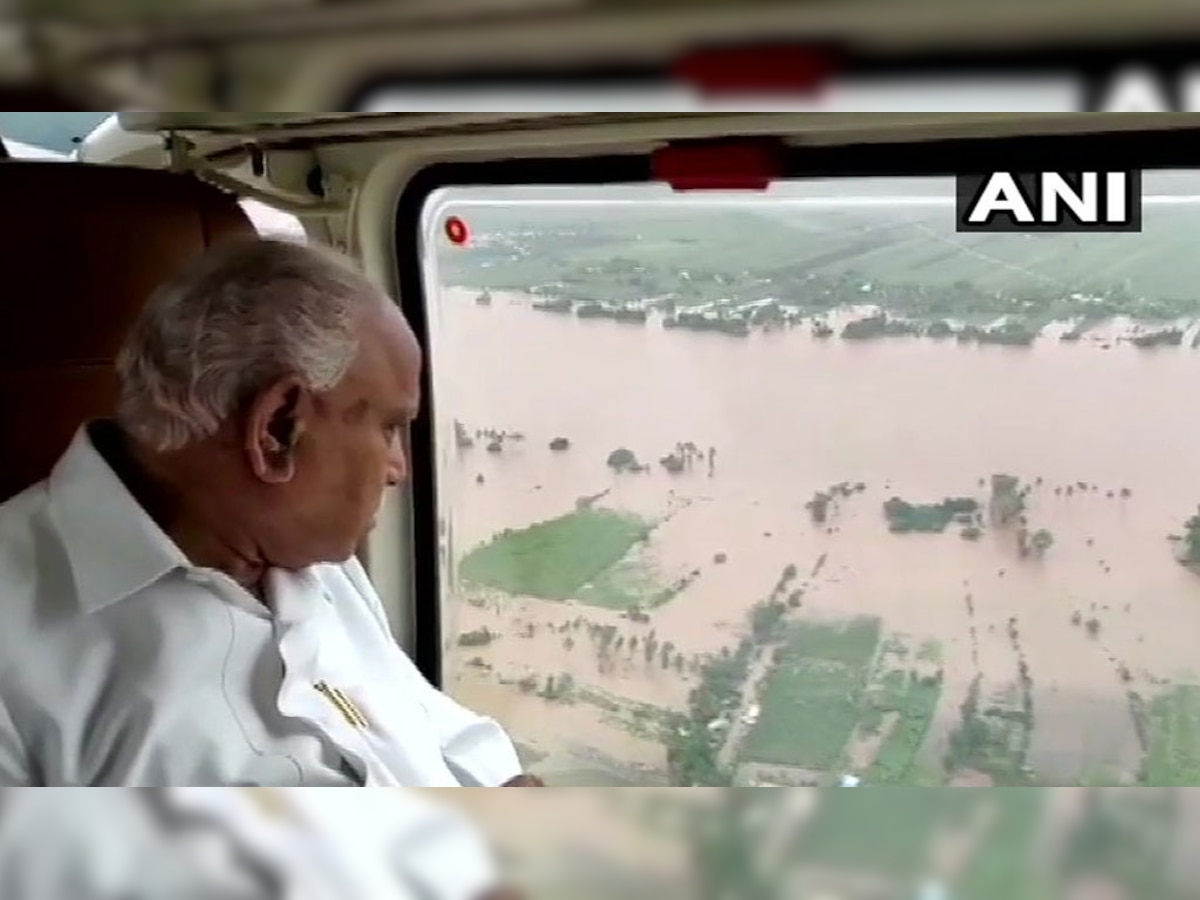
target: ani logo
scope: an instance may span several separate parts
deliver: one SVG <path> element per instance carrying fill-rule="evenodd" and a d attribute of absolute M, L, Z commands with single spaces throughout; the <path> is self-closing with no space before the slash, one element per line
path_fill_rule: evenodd
<path fill-rule="evenodd" d="M 1061 171 L 1026 173 L 999 171 L 983 174 L 959 174 L 956 179 L 957 230 L 961 232 L 1140 232 L 1142 227 L 1141 173 L 1137 171 Z"/>

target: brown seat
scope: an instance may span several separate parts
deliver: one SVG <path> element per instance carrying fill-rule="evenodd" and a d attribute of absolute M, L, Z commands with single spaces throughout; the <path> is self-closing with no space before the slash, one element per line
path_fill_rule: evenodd
<path fill-rule="evenodd" d="M 153 288 L 222 237 L 255 231 L 234 198 L 189 176 L 149 170 L 57 162 L 0 162 L 0 385 L 0 503 L 46 476 L 82 421 L 111 414 L 115 400 L 114 358 L 122 337 Z"/>

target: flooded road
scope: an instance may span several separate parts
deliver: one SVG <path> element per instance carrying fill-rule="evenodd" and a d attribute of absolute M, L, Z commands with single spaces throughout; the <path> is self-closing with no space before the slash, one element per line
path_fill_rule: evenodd
<path fill-rule="evenodd" d="M 1029 760 L 1044 777 L 1072 784 L 1091 765 L 1135 769 L 1141 753 L 1125 697 L 1130 687 L 1152 694 L 1157 680 L 1185 681 L 1196 677 L 1195 635 L 1200 633 L 1200 578 L 1175 562 L 1169 539 L 1200 504 L 1200 419 L 1194 411 L 1200 352 L 1184 346 L 1144 350 L 1099 339 L 1070 344 L 1043 338 L 1030 347 L 979 346 L 911 337 L 867 341 L 817 340 L 804 327 L 738 337 L 532 311 L 527 296 L 497 293 L 490 307 L 475 304 L 473 292 L 447 289 L 433 313 L 434 400 L 439 425 L 444 512 L 457 558 L 500 531 L 563 515 L 582 497 L 608 491 L 601 504 L 653 518 L 678 510 L 654 535 L 655 566 L 666 579 L 700 569 L 700 577 L 641 625 L 613 611 L 575 604 L 499 597 L 447 602 L 448 635 L 485 626 L 506 633 L 483 652 L 451 647 L 449 684 L 459 697 L 499 716 L 521 741 L 550 754 L 594 746 L 605 756 L 661 766 L 661 747 L 575 710 L 567 730 L 541 699 L 495 683 L 503 675 L 570 673 L 577 682 L 643 703 L 678 708 L 685 704 L 691 675 L 623 659 L 603 670 L 591 655 L 565 646 L 575 619 L 618 625 L 628 634 L 655 632 L 691 657 L 734 644 L 748 608 L 767 596 L 789 563 L 801 573 L 806 615 L 878 615 L 887 630 L 942 642 L 946 681 L 938 718 L 944 736 L 974 675 L 999 693 L 1017 677 L 1017 657 L 1005 629 L 1015 617 L 1034 690 L 1037 719 Z M 1021 558 L 1011 532 L 988 529 L 979 541 L 964 541 L 953 526 L 942 534 L 891 534 L 880 508 L 893 495 L 917 504 L 968 495 L 985 500 L 993 473 L 1010 473 L 1031 486 L 1026 513 L 1030 529 L 1047 528 L 1056 540 L 1044 559 Z M 499 453 L 455 449 L 453 423 L 522 433 Z M 816 526 L 805 507 L 815 492 L 841 482 L 865 483 L 865 492 L 839 501 L 825 526 Z M 681 441 L 716 450 L 712 477 L 704 464 L 672 475 L 656 463 Z M 604 464 L 611 451 L 622 446 L 651 466 L 646 473 L 617 475 Z M 524 641 L 509 636 L 532 623 L 539 629 Z M 567 437 L 571 449 L 556 453 L 547 444 Z M 1095 618 L 1094 637 L 1076 623 Z M 491 669 L 465 665 L 480 655 Z"/>

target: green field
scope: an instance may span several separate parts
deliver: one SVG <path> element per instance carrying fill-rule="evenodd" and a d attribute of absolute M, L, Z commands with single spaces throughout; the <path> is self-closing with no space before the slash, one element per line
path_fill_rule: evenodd
<path fill-rule="evenodd" d="M 880 638 L 880 621 L 873 617 L 862 616 L 845 622 L 811 622 L 797 624 L 790 629 L 785 649 L 785 657 L 804 657 L 841 663 L 853 668 L 863 667 L 872 660 Z"/>
<path fill-rule="evenodd" d="M 981 674 L 976 674 L 959 708 L 959 721 L 949 735 L 945 767 L 950 773 L 972 770 L 988 775 L 998 787 L 1030 786 L 1034 784 L 1034 774 L 1027 764 L 1028 748 L 1034 724 L 1034 713 L 1029 689 L 1016 682 L 1005 686 L 1003 692 L 984 694 Z"/>
<path fill-rule="evenodd" d="M 830 790 L 822 792 L 820 807 L 798 841 L 792 857 L 809 865 L 888 875 L 907 882 L 927 870 L 927 854 L 935 832 L 984 799 L 980 794 L 946 789 L 888 788 L 869 791 Z"/>
<path fill-rule="evenodd" d="M 873 700 L 874 707 L 881 712 L 897 712 L 898 719 L 879 747 L 874 764 L 865 774 L 865 781 L 874 784 L 896 784 L 909 782 L 941 696 L 942 686 L 941 680 L 930 677 L 922 677 L 911 671 L 892 671 L 890 676 L 899 676 L 887 682 L 887 689 Z"/>
<path fill-rule="evenodd" d="M 578 596 L 583 588 L 619 562 L 637 543 L 648 538 L 652 526 L 633 516 L 604 510 L 582 509 L 526 528 L 502 532 L 487 543 L 469 552 L 460 562 L 457 573 L 465 583 L 494 588 L 510 594 L 562 601 Z M 602 592 L 601 597 L 614 596 Z"/>
<path fill-rule="evenodd" d="M 955 789 L 898 787 L 863 791 L 825 791 L 818 811 L 798 841 L 793 858 L 810 866 L 889 876 L 899 884 L 913 884 L 929 874 L 930 849 L 937 834 L 956 833 L 981 807 L 991 806 L 996 816 L 974 845 L 952 896 L 981 900 L 1009 900 L 1014 897 L 1028 898 L 1034 882 L 1032 847 L 1045 798 L 1036 791 L 963 791 Z"/>
<path fill-rule="evenodd" d="M 797 209 L 764 201 L 744 207 L 635 205 L 613 209 L 557 207 L 467 208 L 480 233 L 511 236 L 513 243 L 489 244 L 443 254 L 439 259 L 444 283 L 524 290 L 539 285 L 560 285 L 559 293 L 582 299 L 621 300 L 676 294 L 682 299 L 779 297 L 816 308 L 839 305 L 868 282 L 884 290 L 905 288 L 886 297 L 886 306 L 900 314 L 931 317 L 1018 314 L 1035 321 L 1082 315 L 1130 314 L 1148 320 L 1200 314 L 1200 260 L 1189 237 L 1200 224 L 1200 204 L 1146 206 L 1141 234 L 956 234 L 950 207 L 890 206 Z M 1070 297 L 1074 291 L 1106 295 L 1105 303 L 1085 306 Z"/>
<path fill-rule="evenodd" d="M 1008 900 L 1018 897 L 1028 900 L 1056 895 L 1048 893 L 1045 877 L 1031 862 L 1035 859 L 1038 825 L 1043 816 L 1046 803 L 1046 793 L 1033 789 L 1011 790 L 993 790 L 981 792 L 983 797 L 996 805 L 999 814 L 985 838 L 980 842 L 955 887 L 957 896 L 974 900 Z M 946 788 L 952 793 L 959 789 Z"/>
<path fill-rule="evenodd" d="M 775 663 L 765 680 L 760 699 L 762 713 L 739 754 L 742 761 L 824 770 L 835 766 L 860 716 L 861 696 L 869 666 L 879 640 L 880 620 L 865 617 L 842 623 L 808 623 L 793 625 L 784 646 L 777 652 Z"/>
<path fill-rule="evenodd" d="M 1146 757 L 1143 785 L 1159 787 L 1200 785 L 1200 687 L 1192 685 L 1179 685 L 1152 701 L 1149 712 L 1149 750 Z"/>
<path fill-rule="evenodd" d="M 623 610 L 636 606 L 644 610 L 656 606 L 663 590 L 662 585 L 665 580 L 658 571 L 650 546 L 645 543 L 635 543 L 626 555 L 594 577 L 579 590 L 575 599 L 587 604 L 610 609 Z"/>

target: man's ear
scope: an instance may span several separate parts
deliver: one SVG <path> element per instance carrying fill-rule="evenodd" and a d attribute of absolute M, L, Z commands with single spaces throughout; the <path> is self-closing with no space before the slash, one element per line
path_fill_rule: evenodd
<path fill-rule="evenodd" d="M 251 402 L 246 412 L 245 427 L 246 452 L 255 475 L 267 483 L 286 483 L 295 476 L 295 449 L 303 433 L 307 407 L 307 393 L 297 378 L 287 378 L 276 382 L 259 393 Z"/>

